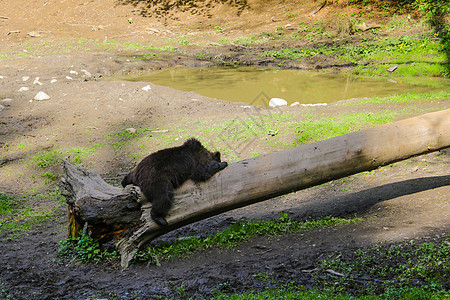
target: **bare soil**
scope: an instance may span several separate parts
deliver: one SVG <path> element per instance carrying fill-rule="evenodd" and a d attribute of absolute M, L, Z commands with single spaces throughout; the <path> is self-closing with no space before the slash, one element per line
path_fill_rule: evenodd
<path fill-rule="evenodd" d="M 280 41 L 269 41 L 259 47 L 217 43 L 222 38 L 230 39 L 265 32 L 276 32 L 277 27 L 298 30 L 295 24 L 303 21 L 310 25 L 320 20 L 330 21 L 338 12 L 350 14 L 358 10 L 339 1 L 314 15 L 310 14 L 319 3 L 311 1 L 301 6 L 288 1 L 198 1 L 196 5 L 162 7 L 163 2 L 151 1 L 156 6 L 143 6 L 143 1 L 117 1 L 109 0 L 87 1 L 46 1 L 2 0 L 0 4 L 0 105 L 0 193 L 19 194 L 47 188 L 27 163 L 27 158 L 37 153 L 54 149 L 84 147 L 103 142 L 109 133 L 129 127 L 147 126 L 155 129 L 185 127 L 202 119 L 214 125 L 215 120 L 230 119 L 244 113 L 240 105 L 151 84 L 149 92 L 141 89 L 149 83 L 102 80 L 112 75 L 179 65 L 194 66 L 207 66 L 215 64 L 198 53 L 221 54 L 225 62 L 270 66 L 278 66 L 279 60 L 263 60 L 253 53 L 272 47 L 280 47 Z M 276 282 L 286 283 L 294 281 L 307 287 L 313 287 L 312 274 L 302 271 L 316 269 L 319 258 L 337 252 L 350 256 L 354 250 L 369 248 L 378 243 L 401 243 L 405 241 L 441 241 L 450 233 L 450 154 L 446 150 L 407 160 L 369 173 L 360 174 L 213 217 L 182 228 L 160 238 L 166 240 L 208 234 L 225 228 L 237 220 L 262 219 L 277 219 L 281 210 L 296 220 L 329 216 L 348 217 L 359 216 L 364 218 L 364 222 L 275 237 L 256 237 L 234 249 L 209 249 L 190 257 L 161 262 L 161 266 L 133 265 L 123 272 L 117 265 L 63 264 L 55 260 L 59 241 L 65 237 L 65 209 L 60 209 L 54 219 L 40 224 L 19 238 L 12 238 L 5 233 L 0 236 L 0 296 L 16 299 L 68 299 L 105 298 L 113 294 L 125 299 L 175 298 L 209 296 L 218 291 L 229 293 L 263 290 Z M 121 175 L 132 166 L 131 149 L 121 152 L 104 146 L 89 157 L 89 165 L 117 183 Z M 160 47 L 175 44 L 184 52 L 150 51 L 158 53 L 152 60 L 140 60 L 146 53 L 145 49 L 121 47 L 103 48 L 99 44 L 110 41 Z M 284 67 L 307 69 L 329 68 L 338 71 L 352 66 L 340 64 L 334 57 L 324 57 L 315 61 L 307 60 L 287 62 Z M 377 111 L 383 109 L 374 105 L 349 107 L 334 104 L 307 110 L 318 116 L 335 115 L 345 110 Z M 420 108 L 417 113 L 448 108 L 449 98 L 425 103 L 412 103 Z M 255 274 L 272 274 L 273 282 L 255 280 Z M 40 90 L 46 92 L 51 99 L 40 101 L 33 99 Z M 370 31 L 347 39 L 351 43 L 370 36 Z M 285 107 L 283 111 L 302 115 L 306 109 Z M 265 152 L 265 148 L 256 143 L 250 151 Z M 156 151 L 162 145 L 149 141 L 149 148 Z M 189 37 L 190 45 L 184 45 L 178 41 Z M 373 14 L 374 22 L 380 21 L 380 15 Z M 53 203 L 32 203 L 38 207 Z M 59 165 L 54 171 L 61 172 Z M 23 86 L 29 90 L 19 91 Z"/>

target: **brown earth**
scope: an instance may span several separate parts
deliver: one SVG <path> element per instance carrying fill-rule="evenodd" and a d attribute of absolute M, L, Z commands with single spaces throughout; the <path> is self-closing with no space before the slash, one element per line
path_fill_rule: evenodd
<path fill-rule="evenodd" d="M 156 6 L 144 7 L 142 1 L 116 1 L 110 0 L 88 1 L 45 1 L 2 0 L 0 4 L 0 103 L 4 109 L 0 112 L 0 193 L 20 194 L 49 188 L 30 165 L 30 157 L 41 151 L 87 147 L 105 142 L 107 134 L 130 127 L 168 128 L 175 132 L 179 128 L 208 124 L 249 115 L 240 105 L 151 84 L 151 91 L 141 90 L 149 83 L 102 80 L 112 75 L 177 65 L 198 66 L 213 65 L 212 60 L 198 54 L 221 55 L 224 59 L 220 63 L 232 63 L 278 66 L 279 59 L 263 60 L 257 55 L 248 54 L 286 43 L 279 40 L 267 41 L 260 46 L 243 46 L 219 41 L 265 32 L 276 33 L 276 27 L 296 31 L 301 20 L 310 26 L 323 19 L 328 28 L 339 35 L 336 14 L 360 12 L 355 7 L 345 6 L 343 0 L 327 6 L 314 15 L 309 15 L 319 3 L 311 1 L 301 5 L 286 1 L 196 1 L 198 8 L 190 2 L 184 6 L 163 7 L 163 1 L 152 1 Z M 313 286 L 311 273 L 301 271 L 317 268 L 318 258 L 337 252 L 347 255 L 356 249 L 370 247 L 378 243 L 401 243 L 405 241 L 439 241 L 447 238 L 450 231 L 450 180 L 448 151 L 441 151 L 394 164 L 370 173 L 364 173 L 237 210 L 187 226 L 160 238 L 168 240 L 211 233 L 225 228 L 237 220 L 262 219 L 276 219 L 282 210 L 295 220 L 314 219 L 326 216 L 361 216 L 365 221 L 354 224 L 275 237 L 257 237 L 233 249 L 210 249 L 185 259 L 162 262 L 162 266 L 133 265 L 125 272 L 114 266 L 55 262 L 58 242 L 65 237 L 65 212 L 61 207 L 53 220 L 40 224 L 19 238 L 13 238 L 4 233 L 0 236 L 0 298 L 27 299 L 69 299 L 104 298 L 113 293 L 124 299 L 178 298 L 181 285 L 185 291 L 184 296 L 208 296 L 220 290 L 227 293 L 263 290 L 277 282 L 286 283 L 294 281 L 307 287 Z M 125 145 L 120 152 L 109 146 L 98 149 L 83 162 L 117 183 L 121 175 L 136 162 L 130 153 L 143 152 Z M 402 109 L 402 104 L 347 106 L 336 103 L 326 107 L 310 108 L 283 107 L 282 111 L 298 115 L 297 121 L 303 120 L 306 113 L 322 116 L 332 116 L 348 110 L 374 112 L 386 109 Z M 286 62 L 284 66 L 305 69 L 330 68 L 337 70 L 350 67 L 331 57 L 322 57 L 315 61 L 307 60 Z M 419 107 L 405 117 L 448 108 L 450 98 L 431 102 L 414 102 L 407 105 Z M 185 130 L 177 141 L 164 141 L 164 132 L 154 132 L 161 139 L 145 141 L 145 152 L 180 143 L 190 135 Z M 239 155 L 244 158 L 255 152 L 273 151 L 267 144 L 267 137 L 263 137 Z M 368 32 L 338 38 L 351 43 L 370 37 L 372 33 Z M 153 45 L 154 59 L 141 61 L 147 51 L 143 46 Z M 270 282 L 255 280 L 255 274 L 273 274 Z M 32 100 L 39 91 L 47 93 L 51 99 L 42 101 Z M 164 52 L 157 47 L 175 46 L 184 52 Z M 55 205 L 48 200 L 31 204 L 37 208 Z M 383 13 L 373 13 L 374 21 L 382 23 Z M 60 165 L 50 170 L 61 173 Z M 141 46 L 126 46 L 125 41 Z M 311 47 L 316 46 L 312 41 L 306 41 Z M 30 89 L 19 92 L 22 86 Z M 394 35 L 400 32 L 384 33 Z"/>

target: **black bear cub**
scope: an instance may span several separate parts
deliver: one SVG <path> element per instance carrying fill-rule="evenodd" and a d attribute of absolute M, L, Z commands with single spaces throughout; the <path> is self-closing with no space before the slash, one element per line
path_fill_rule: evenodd
<path fill-rule="evenodd" d="M 146 157 L 133 169 L 124 178 L 121 183 L 123 187 L 131 184 L 139 186 L 146 198 L 152 203 L 151 216 L 154 221 L 158 224 L 164 226 L 168 224 L 165 218 L 172 204 L 174 190 L 183 184 L 186 180 L 191 179 L 197 182 L 205 181 L 227 166 L 227 162 L 221 162 L 220 152 L 209 152 L 197 139 L 191 138 L 181 146 L 160 150 Z"/>

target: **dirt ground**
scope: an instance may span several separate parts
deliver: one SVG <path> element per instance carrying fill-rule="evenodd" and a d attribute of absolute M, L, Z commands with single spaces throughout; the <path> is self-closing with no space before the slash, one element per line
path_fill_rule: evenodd
<path fill-rule="evenodd" d="M 43 185 L 24 161 L 32 154 L 53 149 L 83 147 L 102 142 L 108 133 L 131 126 L 148 126 L 155 129 L 185 126 L 201 118 L 210 121 L 232 118 L 244 113 L 241 105 L 179 91 L 150 83 L 151 90 L 142 90 L 149 83 L 103 80 L 112 75 L 179 65 L 194 66 L 213 65 L 194 54 L 207 50 L 213 54 L 227 54 L 228 60 L 267 66 L 278 66 L 277 60 L 259 60 L 247 54 L 249 48 L 232 44 L 218 47 L 217 42 L 225 37 L 230 39 L 255 33 L 274 32 L 277 27 L 290 28 L 301 20 L 307 23 L 330 19 L 337 11 L 349 13 L 357 10 L 338 1 L 313 15 L 309 14 L 319 5 L 312 1 L 300 6 L 288 1 L 206 1 L 195 7 L 189 4 L 164 8 L 161 3 L 153 0 L 154 6 L 143 6 L 144 1 L 84 0 L 15 1 L 1 0 L 0 5 L 0 138 L 0 193 L 21 194 Z M 229 293 L 248 291 L 261 291 L 273 283 L 256 281 L 254 274 L 271 273 L 276 281 L 284 283 L 294 281 L 307 287 L 312 286 L 312 274 L 302 271 L 317 268 L 317 259 L 337 251 L 344 255 L 360 248 L 367 248 L 379 243 L 401 243 L 408 240 L 425 241 L 441 241 L 450 233 L 450 153 L 444 150 L 388 166 L 370 173 L 360 174 L 233 211 L 192 224 L 159 238 L 170 239 L 209 234 L 225 228 L 237 220 L 262 219 L 277 219 L 281 210 L 297 221 L 327 216 L 348 217 L 359 216 L 365 219 L 359 223 L 275 237 L 256 237 L 234 249 L 210 249 L 188 258 L 162 262 L 162 266 L 133 265 L 123 272 L 118 266 L 70 263 L 62 264 L 55 261 L 59 241 L 65 237 L 66 218 L 64 208 L 60 209 L 53 220 L 40 224 L 20 238 L 9 238 L 6 234 L 0 235 L 0 298 L 25 299 L 71 299 L 108 298 L 108 293 L 124 299 L 178 298 L 180 286 L 184 289 L 183 297 L 208 296 L 218 291 Z M 117 181 L 134 163 L 133 159 L 105 146 L 89 157 L 89 166 Z M 123 48 L 100 48 L 97 43 L 110 41 L 159 46 L 175 42 L 184 52 L 164 53 L 152 60 L 133 59 L 144 54 L 146 50 Z M 340 64 L 332 57 L 324 57 L 316 61 L 305 60 L 292 62 L 286 66 L 304 69 L 331 68 L 339 70 L 350 66 Z M 334 115 L 345 109 L 337 103 L 308 111 L 320 115 Z M 449 98 L 422 105 L 429 110 L 440 110 L 449 107 Z M 50 96 L 49 100 L 35 100 L 35 96 L 41 91 Z M 179 37 L 189 37 L 192 45 L 179 45 Z M 286 107 L 284 111 L 301 114 L 302 110 Z M 259 47 L 276 47 L 276 42 Z M 286 18 L 287 12 L 292 12 L 293 18 Z"/>

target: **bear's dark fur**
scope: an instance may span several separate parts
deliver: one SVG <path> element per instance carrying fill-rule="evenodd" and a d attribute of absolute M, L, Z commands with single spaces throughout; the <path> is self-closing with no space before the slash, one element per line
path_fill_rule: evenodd
<path fill-rule="evenodd" d="M 220 156 L 219 152 L 210 152 L 197 140 L 193 138 L 186 141 L 182 146 L 165 149 L 153 153 L 146 157 L 133 169 L 124 178 L 121 183 L 123 187 L 131 184 L 139 186 L 142 192 L 148 200 L 152 203 L 151 216 L 154 221 L 160 225 L 167 225 L 165 218 L 173 202 L 173 191 L 183 184 L 186 180 L 191 179 L 197 182 L 205 181 L 227 166 L 227 162 L 221 162 Z"/>

